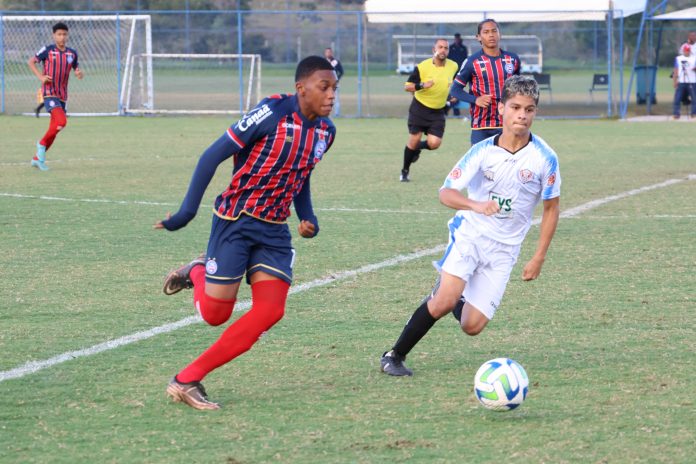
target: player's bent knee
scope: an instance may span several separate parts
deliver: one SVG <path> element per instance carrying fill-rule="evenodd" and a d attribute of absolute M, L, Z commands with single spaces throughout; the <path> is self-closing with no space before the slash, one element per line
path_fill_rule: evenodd
<path fill-rule="evenodd" d="M 488 320 L 484 318 L 485 319 L 467 319 L 461 323 L 461 328 L 464 333 L 471 336 L 475 336 L 481 333 L 487 324 Z"/>
<path fill-rule="evenodd" d="M 471 326 L 467 324 L 461 326 L 462 331 L 465 333 L 470 336 L 475 336 L 481 333 L 484 327 L 485 326 Z"/>
<path fill-rule="evenodd" d="M 212 326 L 218 326 L 229 320 L 233 311 L 236 300 L 235 299 L 227 300 L 218 299 L 205 294 L 201 301 L 196 302 L 196 306 L 205 322 Z"/>
<path fill-rule="evenodd" d="M 442 296 L 438 298 L 434 298 L 428 302 L 428 307 L 429 311 L 433 317 L 438 318 L 442 317 L 452 311 L 455 307 L 458 301 L 458 298 L 446 298 Z"/>

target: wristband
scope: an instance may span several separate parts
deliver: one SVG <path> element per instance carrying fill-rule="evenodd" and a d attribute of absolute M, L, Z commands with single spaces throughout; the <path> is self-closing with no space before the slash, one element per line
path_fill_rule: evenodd
<path fill-rule="evenodd" d="M 424 88 L 424 84 L 421 82 L 420 82 L 415 85 L 417 91 L 418 90 L 422 90 Z"/>

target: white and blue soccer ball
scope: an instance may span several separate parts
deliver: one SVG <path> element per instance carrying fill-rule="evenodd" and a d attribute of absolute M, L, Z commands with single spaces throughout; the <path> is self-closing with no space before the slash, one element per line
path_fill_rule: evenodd
<path fill-rule="evenodd" d="M 514 409 L 521 405 L 527 396 L 529 387 L 529 379 L 523 367 L 517 362 L 508 358 L 497 358 L 485 362 L 478 370 L 475 376 L 475 384 L 474 388 L 477 399 L 486 408 L 497 411 L 505 411 Z"/>

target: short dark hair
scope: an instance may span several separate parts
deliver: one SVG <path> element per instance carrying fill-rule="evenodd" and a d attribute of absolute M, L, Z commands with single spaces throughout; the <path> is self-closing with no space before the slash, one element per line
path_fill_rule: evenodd
<path fill-rule="evenodd" d="M 59 30 L 63 30 L 67 31 L 69 30 L 67 25 L 66 24 L 62 22 L 57 22 L 52 28 L 52 32 L 54 33 Z"/>
<path fill-rule="evenodd" d="M 500 29 L 500 27 L 498 23 L 495 19 L 489 18 L 488 18 L 478 23 L 477 30 L 477 34 L 480 34 L 482 28 L 485 23 L 491 22 L 495 24 L 498 29 Z"/>
<path fill-rule="evenodd" d="M 454 34 L 454 37 L 457 38 L 461 38 L 461 34 L 457 32 L 457 33 Z"/>
<path fill-rule="evenodd" d="M 504 104 L 510 99 L 518 95 L 530 97 L 534 100 L 535 104 L 538 105 L 539 99 L 539 91 L 538 84 L 533 77 L 526 75 L 514 75 L 507 79 L 506 78 L 503 88 L 501 102 Z"/>
<path fill-rule="evenodd" d="M 305 58 L 300 61 L 297 66 L 295 76 L 295 82 L 297 82 L 308 77 L 317 71 L 321 70 L 334 71 L 334 69 L 330 62 L 324 57 L 313 55 Z"/>

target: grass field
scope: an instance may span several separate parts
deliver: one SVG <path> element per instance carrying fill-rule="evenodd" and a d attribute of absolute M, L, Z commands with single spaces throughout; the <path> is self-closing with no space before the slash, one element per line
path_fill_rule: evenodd
<path fill-rule="evenodd" d="M 165 272 L 198 254 L 207 245 L 211 201 L 229 179 L 230 165 L 219 169 L 196 220 L 177 233 L 152 230 L 152 224 L 180 203 L 199 154 L 231 121 L 217 118 L 73 118 L 48 155 L 50 172 L 39 172 L 28 167 L 35 139 L 46 129 L 46 119 L 0 117 L 0 434 L 0 462 L 147 462 L 294 463 L 609 462 L 693 462 L 696 405 L 690 390 L 696 381 L 695 352 L 696 190 L 693 142 L 693 123 L 651 123 L 540 121 L 534 127 L 559 153 L 563 179 L 561 211 L 587 206 L 561 221 L 539 281 L 521 282 L 521 268 L 534 250 L 539 227 L 532 228 L 499 311 L 481 336 L 466 337 L 449 316 L 437 324 L 408 357 L 414 378 L 393 379 L 379 373 L 379 355 L 389 348 L 436 276 L 430 262 L 440 256 L 435 252 L 417 258 L 413 253 L 445 245 L 450 211 L 437 203 L 437 191 L 449 169 L 469 145 L 467 124 L 451 119 L 441 150 L 420 156 L 408 185 L 397 182 L 406 131 L 403 119 L 337 120 L 338 140 L 314 173 L 311 185 L 322 232 L 314 240 L 297 239 L 296 285 L 311 284 L 289 297 L 286 315 L 250 352 L 208 376 L 205 383 L 211 398 L 224 404 L 222 411 L 203 413 L 168 401 L 163 391 L 170 378 L 224 330 L 197 323 L 92 355 L 82 356 L 13 378 L 4 377 L 17 368 L 193 316 L 189 293 L 166 297 L 160 290 Z M 473 376 L 481 362 L 503 355 L 519 360 L 531 378 L 530 396 L 520 409 L 496 414 L 479 406 L 472 392 Z M 314 281 L 332 276 L 337 278 L 322 286 Z"/>

